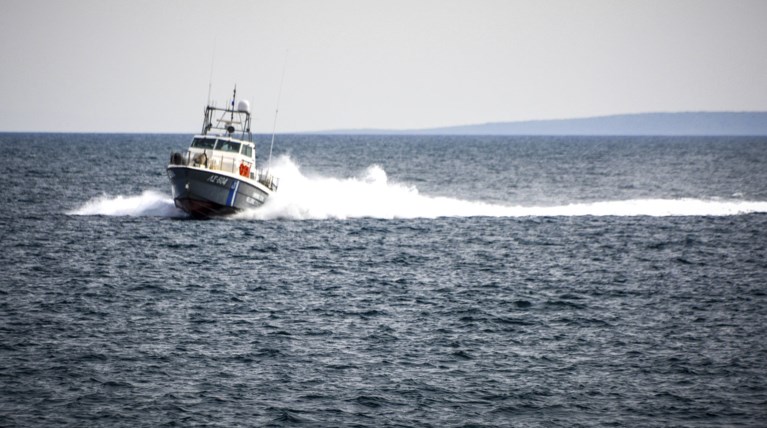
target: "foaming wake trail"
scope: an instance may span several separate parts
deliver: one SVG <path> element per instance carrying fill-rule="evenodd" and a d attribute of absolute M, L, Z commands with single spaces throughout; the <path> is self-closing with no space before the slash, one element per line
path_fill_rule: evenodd
<path fill-rule="evenodd" d="M 103 196 L 90 200 L 78 209 L 68 212 L 69 215 L 94 215 L 117 216 L 184 217 L 185 215 L 182 211 L 175 207 L 172 198 L 164 194 L 154 191 L 144 191 L 141 195 L 135 196 Z"/>
<path fill-rule="evenodd" d="M 687 198 L 680 199 L 643 199 L 595 202 L 549 207 L 524 207 L 512 208 L 520 213 L 514 215 L 530 216 L 651 216 L 655 217 L 674 216 L 725 216 L 755 213 L 767 213 L 767 202 L 706 200 Z"/>
<path fill-rule="evenodd" d="M 235 218 L 268 220 L 278 218 L 295 219 L 400 218 L 425 218 L 482 216 L 501 217 L 560 216 L 722 216 L 761 212 L 767 212 L 767 202 L 703 200 L 699 199 L 652 199 L 607 201 L 550 206 L 520 206 L 495 204 L 444 197 L 421 195 L 415 187 L 402 184 L 389 182 L 385 171 L 378 165 L 369 166 L 360 176 L 343 179 L 330 177 L 311 177 L 304 175 L 292 160 L 283 156 L 276 161 L 273 168 L 274 172 L 280 179 L 280 188 L 262 207 L 239 214 Z"/>

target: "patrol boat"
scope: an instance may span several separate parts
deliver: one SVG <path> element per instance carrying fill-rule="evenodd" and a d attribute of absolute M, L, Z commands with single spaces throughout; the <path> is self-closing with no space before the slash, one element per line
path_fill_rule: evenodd
<path fill-rule="evenodd" d="M 260 206 L 278 189 L 278 179 L 271 175 L 269 170 L 262 171 L 256 168 L 256 150 L 250 127 L 251 123 L 250 104 L 245 100 L 239 101 L 235 110 L 236 87 L 229 108 L 218 108 L 208 104 L 205 109 L 204 121 L 201 134 L 194 136 L 188 150 L 182 153 L 172 152 L 167 171 L 172 187 L 172 192 L 175 205 L 195 218 L 207 218 L 231 214 L 235 212 Z"/>

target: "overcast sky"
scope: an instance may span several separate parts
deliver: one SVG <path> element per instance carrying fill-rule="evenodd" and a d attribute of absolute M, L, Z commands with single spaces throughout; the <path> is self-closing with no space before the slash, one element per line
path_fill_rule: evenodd
<path fill-rule="evenodd" d="M 283 68 L 286 64 L 277 130 L 284 132 L 346 128 L 419 128 L 462 124 L 665 111 L 767 111 L 767 0 L 652 0 L 534 1 L 448 0 L 206 1 L 0 0 L 0 131 L 196 132 L 200 129 L 212 69 L 212 99 L 223 106 L 236 82 L 239 96 L 250 100 L 255 117 L 254 131 L 271 132 Z"/>

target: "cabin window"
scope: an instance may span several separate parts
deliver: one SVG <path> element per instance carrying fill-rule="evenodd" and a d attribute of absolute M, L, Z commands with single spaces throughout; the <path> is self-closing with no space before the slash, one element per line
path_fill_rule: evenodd
<path fill-rule="evenodd" d="M 191 146 L 192 147 L 196 148 L 209 149 L 213 149 L 216 140 L 214 139 L 200 138 L 194 138 L 193 142 Z"/>
<path fill-rule="evenodd" d="M 239 153 L 241 144 L 234 142 L 226 140 L 218 140 L 216 145 L 216 149 L 221 151 Z"/>
<path fill-rule="evenodd" d="M 241 154 L 249 158 L 252 158 L 252 147 L 248 145 L 243 145 L 242 148 Z"/>

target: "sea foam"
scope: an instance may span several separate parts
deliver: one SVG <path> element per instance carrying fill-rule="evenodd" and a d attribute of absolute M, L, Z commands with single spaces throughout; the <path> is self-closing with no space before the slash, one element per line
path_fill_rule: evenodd
<path fill-rule="evenodd" d="M 344 178 L 305 175 L 295 162 L 285 155 L 274 161 L 273 173 L 280 178 L 280 188 L 263 206 L 237 214 L 231 218 L 253 220 L 290 219 L 295 220 L 369 218 L 394 219 L 485 216 L 489 217 L 590 216 L 725 216 L 752 213 L 767 213 L 767 201 L 724 200 L 687 198 L 679 199 L 656 198 L 559 204 L 555 206 L 523 206 L 510 204 L 498 204 L 421 194 L 415 186 L 390 181 L 384 169 L 378 165 L 372 165 L 356 176 Z M 72 215 L 184 217 L 184 213 L 174 206 L 171 196 L 156 191 L 148 190 L 136 196 L 100 196 L 87 202 L 79 208 L 68 213 Z"/>
<path fill-rule="evenodd" d="M 571 203 L 554 206 L 521 206 L 512 204 L 497 204 L 421 194 L 415 186 L 401 183 L 390 182 L 384 169 L 377 165 L 372 165 L 356 177 L 340 178 L 317 176 L 308 176 L 302 173 L 298 165 L 287 157 L 280 157 L 272 170 L 280 179 L 281 186 L 278 192 L 267 200 L 264 206 L 238 214 L 237 218 L 268 220 L 277 218 L 296 219 L 320 219 L 375 218 L 391 219 L 486 216 L 495 217 L 566 216 L 725 216 L 767 211 L 767 202 L 759 202 L 738 200 L 676 199 L 642 199 Z"/>
<path fill-rule="evenodd" d="M 148 190 L 137 196 L 112 196 L 104 195 L 90 200 L 75 210 L 68 212 L 71 215 L 93 215 L 116 216 L 142 216 L 165 217 L 181 217 L 185 215 L 182 211 L 175 207 L 172 198 L 164 193 Z"/>

